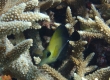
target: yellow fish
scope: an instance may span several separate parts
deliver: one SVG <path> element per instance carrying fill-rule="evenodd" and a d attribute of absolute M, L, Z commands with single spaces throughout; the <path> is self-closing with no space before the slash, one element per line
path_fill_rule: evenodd
<path fill-rule="evenodd" d="M 51 38 L 51 39 L 48 46 L 43 52 L 43 56 L 41 60 L 40 65 L 42 65 L 46 63 L 48 64 L 49 63 L 55 62 L 61 53 L 64 48 L 67 44 L 69 40 L 69 35 L 67 30 L 65 26 L 62 25 L 58 27 L 55 31 L 52 37 Z M 80 38 L 76 39 L 79 40 L 79 39 Z"/>

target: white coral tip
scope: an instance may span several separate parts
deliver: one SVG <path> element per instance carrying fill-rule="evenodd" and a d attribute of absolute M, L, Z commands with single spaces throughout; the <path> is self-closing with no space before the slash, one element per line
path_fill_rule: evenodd
<path fill-rule="evenodd" d="M 21 3 L 19 6 L 25 7 L 26 5 L 26 3 Z"/>
<path fill-rule="evenodd" d="M 27 23 L 29 24 L 27 25 L 32 26 L 32 23 L 30 22 Z"/>

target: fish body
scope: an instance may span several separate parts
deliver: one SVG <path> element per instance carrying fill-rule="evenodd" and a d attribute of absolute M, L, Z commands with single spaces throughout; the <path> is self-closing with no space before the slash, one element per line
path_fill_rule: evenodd
<path fill-rule="evenodd" d="M 62 25 L 58 27 L 54 33 L 50 41 L 48 46 L 43 52 L 43 56 L 41 60 L 40 65 L 42 65 L 46 63 L 48 64 L 56 61 L 59 56 L 63 50 L 64 48 L 67 44 L 69 40 L 69 35 L 66 27 Z"/>

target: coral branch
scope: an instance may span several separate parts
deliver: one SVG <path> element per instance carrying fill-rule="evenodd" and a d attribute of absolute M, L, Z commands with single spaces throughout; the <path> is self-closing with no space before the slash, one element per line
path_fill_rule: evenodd
<path fill-rule="evenodd" d="M 3 36 L 12 34 L 19 33 L 27 29 L 29 29 L 32 24 L 31 23 L 31 22 L 15 21 L 11 21 L 9 22 L 0 22 L 0 37 L 4 37 Z"/>
<path fill-rule="evenodd" d="M 61 75 L 61 74 L 56 71 L 54 71 L 56 70 L 52 68 L 45 64 L 42 66 L 42 70 L 43 69 L 54 77 L 55 79 L 60 80 L 68 80 Z"/>

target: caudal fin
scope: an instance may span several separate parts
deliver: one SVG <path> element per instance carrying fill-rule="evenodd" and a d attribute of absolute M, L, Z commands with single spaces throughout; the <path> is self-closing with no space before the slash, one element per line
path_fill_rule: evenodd
<path fill-rule="evenodd" d="M 80 34 L 76 31 L 74 31 L 70 37 L 70 40 L 74 41 L 78 41 L 80 38 Z"/>

